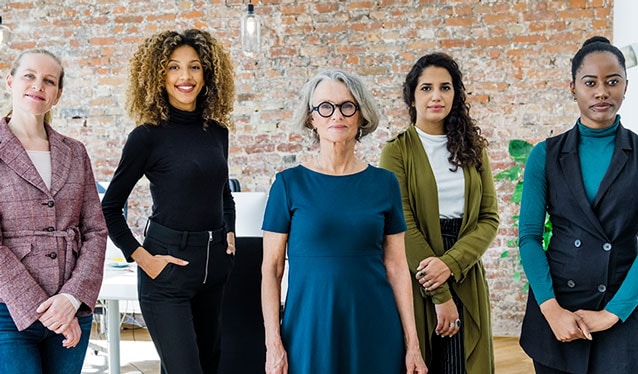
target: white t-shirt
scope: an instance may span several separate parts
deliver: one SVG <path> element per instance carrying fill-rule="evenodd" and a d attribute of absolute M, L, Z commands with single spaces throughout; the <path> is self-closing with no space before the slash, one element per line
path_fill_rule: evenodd
<path fill-rule="evenodd" d="M 27 150 L 27 153 L 32 161 L 37 170 L 44 182 L 46 186 L 50 189 L 52 172 L 51 167 L 51 156 L 50 151 L 37 151 Z"/>
<path fill-rule="evenodd" d="M 437 187 L 439 207 L 439 217 L 444 219 L 459 218 L 463 217 L 464 207 L 464 193 L 465 185 L 463 169 L 460 167 L 454 172 L 450 170 L 453 166 L 448 160 L 450 153 L 447 148 L 447 135 L 431 135 L 426 133 L 418 128 L 416 128 L 418 134 L 425 151 L 427 155 L 436 181 Z"/>

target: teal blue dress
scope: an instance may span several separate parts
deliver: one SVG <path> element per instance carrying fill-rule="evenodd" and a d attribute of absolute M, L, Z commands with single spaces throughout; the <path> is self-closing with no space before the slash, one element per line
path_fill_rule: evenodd
<path fill-rule="evenodd" d="M 395 176 L 391 172 L 371 166 L 360 172 L 344 176 L 332 176 L 315 172 L 301 165 L 278 173 L 270 191 L 262 230 L 289 234 L 287 253 L 289 267 L 288 290 L 281 329 L 282 340 L 287 351 L 290 374 L 345 373 L 370 373 L 389 374 L 405 372 L 404 366 L 405 356 L 403 332 L 393 292 L 387 277 L 383 259 L 383 236 L 406 231 L 399 186 Z"/>

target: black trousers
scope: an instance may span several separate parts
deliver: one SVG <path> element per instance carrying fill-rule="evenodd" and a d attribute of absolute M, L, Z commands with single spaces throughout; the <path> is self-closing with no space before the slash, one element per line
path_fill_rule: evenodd
<path fill-rule="evenodd" d="M 461 324 L 459 332 L 451 337 L 443 337 L 433 334 L 432 339 L 432 361 L 429 367 L 429 373 L 434 374 L 465 374 L 465 361 L 463 331 L 465 327 Z M 446 252 L 456 243 L 461 224 L 461 218 L 456 219 L 440 219 L 444 248 Z M 463 322 L 463 306 L 450 285 L 450 290 L 459 313 L 459 319 Z"/>
<path fill-rule="evenodd" d="M 143 270 L 138 271 L 138 288 L 141 311 L 161 361 L 161 373 L 166 374 L 192 373 L 197 374 L 216 374 L 220 359 L 221 308 L 224 288 L 233 265 L 233 256 L 226 254 L 226 235 L 223 229 L 200 232 L 179 232 L 152 222 L 148 224 L 144 246 L 151 254 L 169 255 L 188 261 L 188 265 L 182 266 L 169 263 L 156 278 L 152 280 Z"/>

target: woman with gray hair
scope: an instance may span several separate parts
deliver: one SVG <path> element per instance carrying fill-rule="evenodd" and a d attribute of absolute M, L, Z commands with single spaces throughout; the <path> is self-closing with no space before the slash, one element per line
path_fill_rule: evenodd
<path fill-rule="evenodd" d="M 399 187 L 395 176 L 390 172 L 369 165 L 355 155 L 355 142 L 377 129 L 379 113 L 370 94 L 359 77 L 339 70 L 321 72 L 308 82 L 302 92 L 302 100 L 295 116 L 297 127 L 308 130 L 319 144 L 319 153 L 308 162 L 278 173 L 271 189 L 264 219 L 264 258 L 262 266 L 262 306 L 264 317 L 267 350 L 266 373 L 426 373 L 427 369 L 421 356 L 414 319 L 410 282 L 404 247 L 405 222 L 403 217 Z M 280 323 L 281 283 L 286 255 L 289 261 L 288 291 L 283 316 Z"/>

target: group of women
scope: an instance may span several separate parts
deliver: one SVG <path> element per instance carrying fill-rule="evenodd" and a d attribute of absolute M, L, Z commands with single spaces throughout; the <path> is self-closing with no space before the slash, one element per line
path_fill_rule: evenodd
<path fill-rule="evenodd" d="M 378 168 L 367 163 L 354 152 L 358 141 L 375 130 L 381 117 L 376 103 L 360 77 L 341 70 L 322 71 L 305 84 L 293 122 L 318 143 L 318 153 L 303 164 L 277 173 L 270 192 L 263 223 L 262 305 L 267 345 L 266 373 L 494 373 L 489 291 L 481 258 L 496 235 L 499 217 L 486 140 L 471 115 L 459 65 L 444 52 L 421 56 L 404 79 L 403 98 L 409 118 L 406 129 L 384 144 Z M 57 133 L 50 125 L 50 111 L 61 96 L 64 70 L 59 59 L 45 50 L 30 50 L 20 54 L 6 80 L 12 99 L 12 111 L 0 121 L 0 373 L 79 373 L 87 347 L 93 309 L 99 292 L 107 232 L 129 261 L 137 262 L 140 307 L 161 361 L 162 373 L 216 373 L 219 360 L 221 306 L 224 286 L 233 266 L 235 210 L 228 182 L 228 131 L 234 99 L 233 71 L 229 55 L 215 37 L 202 30 L 159 32 L 144 41 L 132 57 L 126 108 L 137 125 L 128 137 L 117 169 L 100 206 L 88 156 L 81 143 Z M 520 342 L 539 373 L 628 373 L 638 370 L 638 349 L 630 341 L 638 330 L 637 244 L 638 202 L 631 192 L 638 168 L 638 136 L 623 127 L 618 114 L 628 84 L 624 56 L 606 38 L 589 38 L 573 59 L 570 89 L 581 113 L 574 128 L 535 147 L 528 162 L 520 221 L 521 255 L 531 288 Z M 153 207 L 140 244 L 121 213 L 129 195 L 140 178 L 149 178 Z M 542 232 L 547 212 L 554 227 L 548 251 L 542 251 Z M 281 284 L 286 257 L 289 263 L 288 294 L 281 316 Z"/>

